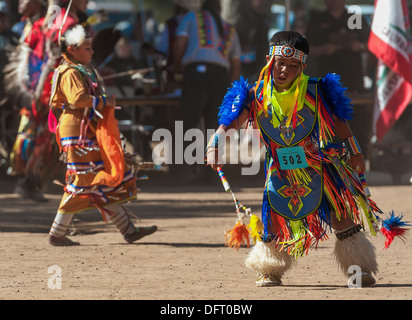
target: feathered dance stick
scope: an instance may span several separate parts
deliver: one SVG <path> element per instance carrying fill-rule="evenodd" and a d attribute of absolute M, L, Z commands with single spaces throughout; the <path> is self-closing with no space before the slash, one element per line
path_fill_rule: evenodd
<path fill-rule="evenodd" d="M 385 245 L 384 249 L 387 250 L 393 241 L 396 236 L 400 237 L 403 240 L 408 230 L 407 226 L 411 226 L 409 222 L 401 221 L 404 215 L 396 216 L 393 211 L 390 214 L 386 219 L 382 219 L 378 216 L 373 217 L 373 213 L 371 211 L 369 201 L 371 194 L 365 178 L 364 174 L 361 170 L 357 170 L 364 192 L 366 199 L 368 207 L 369 214 L 369 218 L 373 225 L 375 230 L 379 230 L 386 238 Z"/>
<path fill-rule="evenodd" d="M 412 225 L 409 222 L 401 221 L 404 215 L 396 216 L 392 210 L 388 218 L 382 221 L 382 226 L 380 230 L 385 236 L 386 237 L 385 246 L 385 250 L 388 249 L 395 237 L 397 236 L 401 238 L 404 242 L 404 240 L 406 233 L 409 229 L 404 227 Z"/>
<path fill-rule="evenodd" d="M 260 234 L 263 230 L 263 226 L 259 218 L 251 213 L 251 208 L 246 208 L 236 197 L 229 184 L 223 171 L 221 167 L 218 167 L 217 170 L 225 191 L 231 193 L 234 201 L 238 218 L 234 227 L 230 230 L 225 233 L 225 245 L 239 249 L 239 247 L 245 243 L 246 243 L 248 248 L 250 244 L 249 235 L 256 242 L 259 237 L 260 239 Z M 250 219 L 250 223 L 247 227 L 244 220 L 247 215 Z"/>

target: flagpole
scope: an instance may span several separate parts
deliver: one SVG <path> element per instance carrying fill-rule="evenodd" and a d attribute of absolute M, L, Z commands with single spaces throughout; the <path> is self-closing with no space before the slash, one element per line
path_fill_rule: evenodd
<path fill-rule="evenodd" d="M 290 31 L 290 11 L 291 5 L 290 0 L 285 0 L 285 31 Z"/>
<path fill-rule="evenodd" d="M 376 124 L 377 108 L 378 99 L 377 94 L 377 83 L 379 72 L 379 67 L 380 61 L 378 60 L 375 68 L 376 72 L 373 82 L 373 92 L 372 113 L 372 123 L 369 130 L 368 135 L 369 133 L 369 139 L 368 146 L 366 152 L 366 157 L 368 160 L 368 166 L 367 170 L 370 170 L 370 166 L 373 147 L 377 141 L 376 132 L 376 127 L 375 129 Z"/>

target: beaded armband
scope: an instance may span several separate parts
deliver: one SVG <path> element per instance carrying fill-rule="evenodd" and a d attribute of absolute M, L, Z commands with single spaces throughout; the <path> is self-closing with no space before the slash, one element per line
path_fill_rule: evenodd
<path fill-rule="evenodd" d="M 353 136 L 346 138 L 344 140 L 345 145 L 351 156 L 355 155 L 362 154 L 361 148 L 360 147 L 355 137 Z"/>

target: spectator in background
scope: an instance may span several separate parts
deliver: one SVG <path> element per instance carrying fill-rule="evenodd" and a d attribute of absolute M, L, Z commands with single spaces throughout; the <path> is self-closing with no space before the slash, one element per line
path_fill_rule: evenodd
<path fill-rule="evenodd" d="M 30 101 L 15 99 L 16 96 L 20 96 L 23 91 L 37 92 L 35 91 L 42 86 L 41 76 L 42 70 L 48 70 L 43 60 L 46 53 L 44 43 L 43 24 L 47 9 L 47 0 L 19 0 L 18 12 L 22 17 L 22 21 L 14 26 L 15 30 L 19 31 L 20 43 L 13 51 L 10 57 L 10 64 L 7 69 L 9 73 L 11 69 L 17 70 L 17 78 L 15 71 L 7 74 L 8 94 L 20 112 L 20 123 L 17 131 L 17 135 L 10 156 L 10 166 L 7 174 L 17 176 L 15 192 L 23 199 L 31 199 L 37 202 L 43 202 L 47 201 L 40 190 L 52 169 L 48 167 L 50 156 L 49 142 L 50 134 L 47 129 L 46 124 L 48 111 L 46 103 L 42 105 L 34 95 L 30 97 Z M 22 69 L 28 73 L 30 81 L 25 83 Z M 14 87 L 20 87 L 19 91 L 10 90 L 10 81 L 14 83 Z M 26 45 L 30 50 L 26 55 L 21 53 Z"/>
<path fill-rule="evenodd" d="M 154 61 L 150 51 L 148 48 L 152 48 L 159 33 L 157 21 L 154 19 L 151 10 L 146 12 L 137 12 L 136 19 L 134 29 L 131 36 L 131 41 L 133 56 L 136 60 L 140 61 L 144 61 L 148 67 L 156 69 L 155 61 Z M 150 78 L 156 78 L 157 76 L 154 72 L 150 72 Z"/>
<path fill-rule="evenodd" d="M 31 24 L 26 24 L 21 41 L 25 43 L 32 51 L 27 59 L 30 63 L 25 67 L 30 75 L 30 87 L 27 89 L 33 92 L 30 103 L 19 107 L 26 109 L 21 111 L 20 125 L 10 158 L 10 167 L 7 173 L 18 176 L 16 191 L 23 199 L 29 198 L 37 202 L 43 202 L 48 201 L 41 192 L 42 188 L 56 172 L 57 168 L 58 152 L 51 129 L 48 125 L 53 113 L 49 113 L 49 105 L 52 86 L 53 69 L 60 64 L 61 60 L 57 45 L 60 31 L 63 36 L 67 29 L 81 23 L 85 23 L 87 19 L 86 11 L 88 0 L 73 0 L 66 21 L 62 23 L 70 2 L 69 0 L 60 0 L 56 2 L 62 10 L 57 16 L 53 25 L 49 25 L 49 15 L 43 16 L 47 11 L 47 0 L 21 0 L 20 9 L 22 15 L 30 15 L 31 19 L 40 13 L 41 18 Z M 22 65 L 27 62 L 23 59 L 19 58 Z M 22 80 L 16 86 L 21 87 Z M 31 10 L 36 7 L 39 12 Z M 33 69 L 38 72 L 30 73 Z M 37 6 L 38 2 L 42 6 Z M 19 67 L 14 70 L 19 71 Z"/>
<path fill-rule="evenodd" d="M 183 72 L 182 98 L 179 113 L 179 120 L 183 120 L 183 129 L 185 133 L 189 128 L 197 128 L 202 117 L 205 123 L 205 130 L 215 127 L 219 106 L 231 81 L 240 78 L 240 43 L 235 29 L 226 22 L 222 20 L 220 15 L 221 9 L 219 0 L 206 0 L 201 11 L 187 13 L 177 28 L 175 52 L 175 72 Z M 181 172 L 191 176 L 191 174 L 187 168 Z"/>
<path fill-rule="evenodd" d="M 5 99 L 4 85 L 3 78 L 3 69 L 7 63 L 8 59 L 6 49 L 9 44 L 13 43 L 13 39 L 19 37 L 9 28 L 8 13 L 7 3 L 0 1 L 0 109 L 7 103 L 7 99 Z"/>
<path fill-rule="evenodd" d="M 236 30 L 239 36 L 241 48 L 241 74 L 248 79 L 254 79 L 258 77 L 261 67 L 266 61 L 266 55 L 268 51 L 269 14 L 271 2 L 267 0 L 253 0 L 249 1 L 240 1 L 239 16 L 235 25 Z"/>
<path fill-rule="evenodd" d="M 174 54 L 174 49 L 176 41 L 176 31 L 178 26 L 180 22 L 186 14 L 190 11 L 197 11 L 201 8 L 192 2 L 185 0 L 172 0 L 175 4 L 174 8 L 174 12 L 173 16 L 166 21 L 164 29 L 160 34 L 156 41 L 154 51 L 161 54 L 166 59 L 166 63 L 165 67 L 166 73 L 167 88 L 166 91 L 172 91 L 180 86 L 179 75 L 175 77 L 176 74 L 173 71 L 175 61 Z"/>
<path fill-rule="evenodd" d="M 308 27 L 307 37 L 311 44 L 311 55 L 317 57 L 316 72 L 310 71 L 319 76 L 325 76 L 326 73 L 336 73 L 340 75 L 344 87 L 348 88 L 348 92 L 351 97 L 365 92 L 364 77 L 367 73 L 367 63 L 363 63 L 366 59 L 370 60 L 370 56 L 367 46 L 370 30 L 369 25 L 364 17 L 360 16 L 356 18 L 361 20 L 361 28 L 357 28 L 349 23 L 355 19 L 354 14 L 348 12 L 345 6 L 345 0 L 325 0 L 327 9 L 311 17 Z M 354 133 L 358 138 L 358 142 L 362 150 L 369 150 L 372 121 L 371 115 L 373 111 L 373 103 L 367 103 L 362 105 L 354 103 L 354 109 L 355 117 L 351 122 L 351 126 Z"/>
<path fill-rule="evenodd" d="M 318 58 L 317 69 L 318 76 L 323 76 L 331 72 L 341 74 L 343 85 L 353 92 L 362 92 L 364 89 L 363 81 L 364 69 L 362 62 L 362 53 L 367 51 L 367 43 L 369 35 L 369 26 L 366 20 L 362 16 L 362 29 L 349 28 L 348 21 L 354 15 L 347 12 L 345 5 L 346 0 L 325 0 L 327 9 L 309 20 L 307 37 L 311 44 L 311 56 Z"/>
<path fill-rule="evenodd" d="M 164 55 L 168 57 L 173 57 L 173 46 L 175 42 L 176 38 L 176 30 L 178 25 L 185 15 L 190 11 L 197 11 L 195 7 L 191 6 L 191 3 L 187 1 L 177 0 L 172 0 L 174 3 L 174 12 L 173 16 L 166 21 L 163 31 L 160 34 L 155 44 L 155 48 Z"/>
<path fill-rule="evenodd" d="M 157 21 L 155 19 L 151 10 L 146 11 L 146 12 L 144 24 L 145 27 L 144 32 L 145 41 L 146 41 L 150 43 L 155 43 L 156 38 L 159 34 L 159 25 Z"/>
<path fill-rule="evenodd" d="M 21 37 L 22 42 L 32 30 L 34 23 L 39 20 L 46 15 L 47 7 L 47 0 L 18 0 L 18 13 L 22 16 L 21 21 L 13 25 L 12 30 Z"/>
<path fill-rule="evenodd" d="M 298 32 L 299 33 L 304 36 L 306 35 L 307 31 L 307 15 L 308 17 L 307 11 L 307 7 L 310 6 L 304 3 L 306 2 L 301 1 L 297 1 L 294 6 L 293 10 L 294 14 L 294 20 L 291 27 L 292 31 Z"/>
<path fill-rule="evenodd" d="M 159 29 L 158 22 L 154 19 L 152 11 L 147 11 L 145 12 L 138 12 L 136 15 L 136 19 L 133 31 L 131 37 L 133 42 L 132 43 L 134 50 L 138 48 L 138 52 L 134 52 L 135 58 L 139 60 L 144 57 L 139 57 L 143 53 L 142 50 L 143 43 L 148 43 L 146 44 L 154 45 L 159 34 Z"/>
<path fill-rule="evenodd" d="M 8 10 L 6 2 L 0 1 L 0 51 L 4 52 L 3 51 L 16 35 L 10 28 L 8 17 Z M 3 60 L 4 59 L 2 59 L 1 64 Z"/>
<path fill-rule="evenodd" d="M 4 66 L 3 63 L 4 63 L 6 55 L 5 54 L 5 49 L 7 45 L 11 42 L 14 37 L 16 37 L 16 34 L 10 29 L 8 17 L 8 10 L 6 2 L 0 1 L 0 50 L 1 58 L 0 62 L 1 66 L 1 70 Z"/>
<path fill-rule="evenodd" d="M 111 69 L 111 73 L 119 73 L 138 69 L 146 67 L 144 63 L 137 60 L 133 57 L 132 48 L 131 44 L 129 39 L 122 37 L 116 45 L 115 50 L 115 56 L 111 61 L 106 64 L 105 69 L 106 74 L 107 73 L 107 69 Z M 131 75 L 126 75 L 121 77 L 116 77 L 114 80 L 114 84 L 118 86 L 134 86 L 134 80 L 132 80 Z"/>

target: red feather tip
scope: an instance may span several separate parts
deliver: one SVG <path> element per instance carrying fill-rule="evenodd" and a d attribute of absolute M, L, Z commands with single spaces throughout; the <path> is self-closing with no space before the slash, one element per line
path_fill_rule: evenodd
<path fill-rule="evenodd" d="M 407 228 L 393 228 L 390 230 L 387 229 L 383 227 L 381 229 L 382 234 L 386 237 L 385 245 L 384 249 L 387 250 L 393 241 L 396 236 L 400 237 L 403 241 L 402 237 L 403 238 L 408 230 Z"/>
<path fill-rule="evenodd" d="M 237 222 L 233 229 L 230 230 L 226 232 L 225 237 L 225 245 L 229 247 L 234 247 L 237 251 L 240 247 L 241 246 L 246 242 L 248 249 L 250 245 L 249 232 L 246 225 L 242 222 Z"/>

